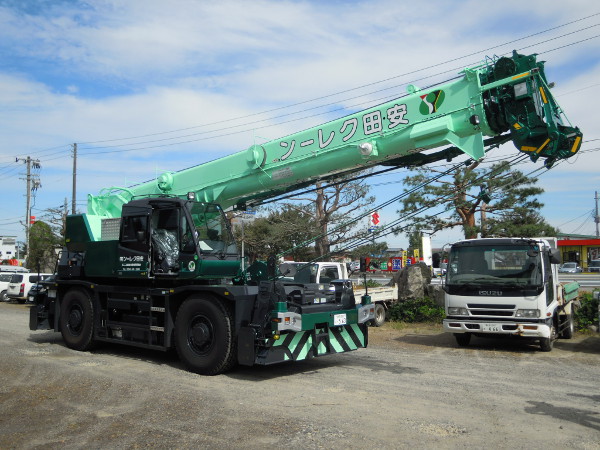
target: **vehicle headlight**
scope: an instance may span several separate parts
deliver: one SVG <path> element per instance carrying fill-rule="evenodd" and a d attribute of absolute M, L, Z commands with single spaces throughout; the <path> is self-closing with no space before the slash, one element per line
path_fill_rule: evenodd
<path fill-rule="evenodd" d="M 540 311 L 537 309 L 520 309 L 516 311 L 515 317 L 530 318 L 539 318 L 540 316 Z"/>
<path fill-rule="evenodd" d="M 449 307 L 448 310 L 448 315 L 464 315 L 464 316 L 468 315 L 467 309 L 466 308 L 456 307 Z"/>

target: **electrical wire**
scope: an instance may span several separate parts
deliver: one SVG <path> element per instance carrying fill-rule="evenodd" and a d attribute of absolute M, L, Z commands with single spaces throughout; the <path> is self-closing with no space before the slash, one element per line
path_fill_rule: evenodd
<path fill-rule="evenodd" d="M 129 137 L 80 142 L 80 144 L 85 145 L 136 139 L 167 134 L 221 124 L 230 121 L 234 121 L 271 113 L 322 100 L 373 86 L 410 75 L 441 66 L 490 51 L 504 46 L 518 42 L 586 20 L 600 15 L 600 13 L 595 13 L 559 25 L 490 47 L 434 64 L 387 78 L 348 89 L 339 91 L 326 95 L 279 107 L 256 113 L 194 126 L 156 133 L 147 134 Z M 598 24 L 577 30 L 579 32 L 598 25 Z"/>
<path fill-rule="evenodd" d="M 257 113 L 226 120 L 163 132 L 124 138 L 82 142 L 79 144 L 93 144 L 116 141 L 137 139 L 145 137 L 162 135 L 210 126 L 265 114 L 286 109 L 336 96 L 342 94 L 359 90 L 368 87 L 440 66 L 456 61 L 512 43 L 520 41 L 585 20 L 600 14 L 600 13 L 584 17 L 570 22 L 535 33 L 482 50 L 445 61 L 440 63 L 415 70 L 381 80 L 331 94 L 285 106 Z M 233 128 L 249 125 L 301 113 L 310 110 L 331 106 L 331 103 L 326 105 L 321 105 L 306 110 L 290 113 L 277 117 L 273 117 L 243 124 L 218 129 L 190 135 L 178 136 L 152 141 L 144 141 L 131 144 L 124 144 L 117 147 L 127 145 L 138 145 L 146 143 L 159 142 L 166 140 L 179 139 L 200 134 L 213 133 L 226 130 Z M 127 151 L 135 151 L 144 150 L 166 146 L 185 144 L 205 139 L 179 141 L 175 143 L 165 144 L 157 146 L 146 146 L 133 149 L 127 149 L 117 150 L 118 152 Z M 548 42 L 554 40 L 589 29 L 598 25 L 598 23 L 584 28 L 523 47 L 521 48 L 526 48 Z M 294 120 L 301 120 L 318 116 L 324 114 L 330 114 L 331 110 L 315 115 L 302 117 Z M 105 151 L 103 152 L 94 152 L 82 153 L 82 155 L 93 155 L 117 152 L 115 151 Z M 210 139 L 220 137 L 228 136 L 235 133 L 228 133 L 215 136 L 211 136 Z M 357 98 L 374 94 L 370 92 L 354 98 Z M 239 131 L 239 133 L 251 131 L 250 129 Z M 280 124 L 289 123 L 289 121 L 278 123 Z M 116 146 L 98 147 L 101 148 L 114 147 Z M 81 150 L 87 150 L 83 146 Z M 344 99 L 340 101 L 346 101 L 349 99 Z M 62 153 L 57 151 L 55 154 Z"/>
<path fill-rule="evenodd" d="M 279 254 L 278 256 L 282 256 L 291 252 L 296 248 L 312 243 L 316 240 L 330 235 L 356 223 L 360 220 L 369 216 L 376 211 L 392 204 L 413 193 L 451 173 L 471 160 L 469 158 L 466 162 L 460 162 L 449 169 L 437 175 L 430 177 L 417 185 L 407 190 L 401 194 L 390 199 L 370 209 L 354 218 L 347 221 L 325 233 L 319 234 L 287 251 Z M 490 172 L 479 177 L 473 180 L 471 184 L 477 183 L 482 180 L 501 168 L 493 168 Z M 513 162 L 521 160 L 527 155 L 518 155 L 509 162 L 509 168 Z M 406 216 L 401 218 L 393 222 L 393 224 L 399 223 L 399 221 L 406 220 Z M 449 199 L 456 192 L 451 192 L 448 197 Z M 423 208 L 420 208 L 416 214 L 423 212 Z M 415 214 L 411 213 L 410 218 Z"/>
<path fill-rule="evenodd" d="M 291 108 L 296 106 L 321 100 L 345 93 L 352 92 L 367 87 L 375 85 L 429 69 L 437 67 L 512 43 L 520 41 L 594 17 L 600 14 L 597 13 L 551 28 L 491 47 L 481 51 L 468 54 L 406 73 L 331 94 L 262 112 L 216 122 L 164 132 L 148 134 L 134 137 L 83 142 L 80 144 L 90 144 L 123 140 L 130 140 L 142 137 L 163 135 L 186 130 L 194 129 L 255 116 Z M 104 151 L 81 153 L 80 156 L 87 156 L 134 151 L 138 151 L 190 143 L 208 139 L 219 138 L 241 133 L 245 133 L 253 130 L 271 127 L 273 123 L 264 126 L 197 139 L 182 141 L 166 144 L 125 149 L 121 148 L 113 151 Z M 153 141 L 147 141 L 123 145 L 138 145 L 151 142 L 160 142 L 165 140 L 178 139 L 188 136 L 217 132 L 272 120 L 308 111 L 333 105 L 333 102 L 325 105 L 321 105 L 307 109 L 257 121 L 190 135 L 179 136 Z M 522 49 L 548 42 L 598 26 L 598 23 L 587 27 L 526 46 Z M 277 123 L 278 126 L 290 122 L 312 118 L 325 114 L 330 114 L 335 111 L 326 111 L 315 115 L 305 116 L 291 120 Z M 64 157 L 64 150 L 47 154 L 45 160 L 50 161 Z M 48 148 L 37 153 L 65 147 L 65 145 Z M 354 99 L 374 94 L 371 92 L 350 98 Z M 547 52 L 575 44 L 570 44 L 545 51 Z M 441 74 L 442 72 L 423 78 L 430 78 Z M 576 42 L 579 43 L 597 37 L 597 36 Z M 391 97 L 384 97 L 375 101 L 385 100 Z M 365 102 L 350 107 L 363 106 Z M 60 155 L 53 158 L 46 158 L 54 155 Z M 375 92 L 391 89 L 389 87 Z M 338 111 L 348 109 L 339 107 Z M 123 147 L 122 146 L 108 146 L 110 147 Z M 347 101 L 350 99 L 344 99 L 340 101 Z M 84 146 L 81 150 L 87 150 Z M 454 71 L 459 69 L 451 69 Z"/>

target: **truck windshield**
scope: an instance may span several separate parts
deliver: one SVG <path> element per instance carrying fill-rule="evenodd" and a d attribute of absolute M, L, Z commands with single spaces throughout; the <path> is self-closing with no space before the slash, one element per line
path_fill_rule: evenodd
<path fill-rule="evenodd" d="M 288 262 L 288 264 L 296 267 L 296 273 L 292 276 L 284 276 L 282 281 L 291 281 L 301 283 L 316 283 L 317 275 L 319 268 L 318 264 L 302 262 Z"/>
<path fill-rule="evenodd" d="M 537 247 L 525 243 L 521 245 L 495 245 L 457 246 L 452 249 L 449 256 L 447 275 L 447 285 L 491 285 L 501 287 L 511 287 L 542 286 L 542 266 L 541 253 Z"/>
<path fill-rule="evenodd" d="M 202 254 L 219 254 L 223 253 L 232 254 L 237 254 L 237 250 L 233 236 L 227 222 L 227 220 L 222 210 L 217 204 L 193 203 L 190 210 L 197 239 L 199 248 Z"/>

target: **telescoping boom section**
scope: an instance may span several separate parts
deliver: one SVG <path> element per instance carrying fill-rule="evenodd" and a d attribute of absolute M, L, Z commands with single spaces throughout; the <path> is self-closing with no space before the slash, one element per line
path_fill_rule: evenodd
<path fill-rule="evenodd" d="M 109 188 L 88 199 L 88 217 L 95 237 L 99 230 L 97 217 L 119 217 L 122 205 L 137 196 L 196 193 L 196 199 L 220 204 L 223 209 L 233 206 L 243 207 L 251 202 L 270 197 L 325 179 L 379 165 L 420 165 L 465 153 L 476 160 L 484 156 L 484 143 L 500 143 L 511 139 L 518 150 L 527 154 L 534 160 L 545 158 L 548 164 L 575 154 L 581 146 L 582 134 L 578 128 L 564 124 L 561 109 L 552 95 L 544 71 L 544 63 L 536 61 L 535 55 L 526 56 L 515 53 L 510 57 L 503 57 L 472 68 L 465 69 L 459 78 L 447 83 L 425 89 L 409 85 L 408 94 L 377 106 L 261 145 L 253 145 L 244 151 L 181 171 L 164 173 L 155 180 L 128 188 Z M 439 147 L 445 147 L 432 155 L 424 152 Z"/>

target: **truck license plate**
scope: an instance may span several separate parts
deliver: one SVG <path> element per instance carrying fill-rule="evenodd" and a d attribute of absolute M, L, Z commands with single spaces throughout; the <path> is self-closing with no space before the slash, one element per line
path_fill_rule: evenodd
<path fill-rule="evenodd" d="M 485 323 L 483 324 L 482 325 L 482 331 L 487 332 L 500 332 L 502 331 L 502 327 L 501 324 Z"/>
<path fill-rule="evenodd" d="M 346 320 L 346 314 L 337 314 L 335 315 L 334 316 L 334 325 L 346 325 L 347 321 Z"/>

